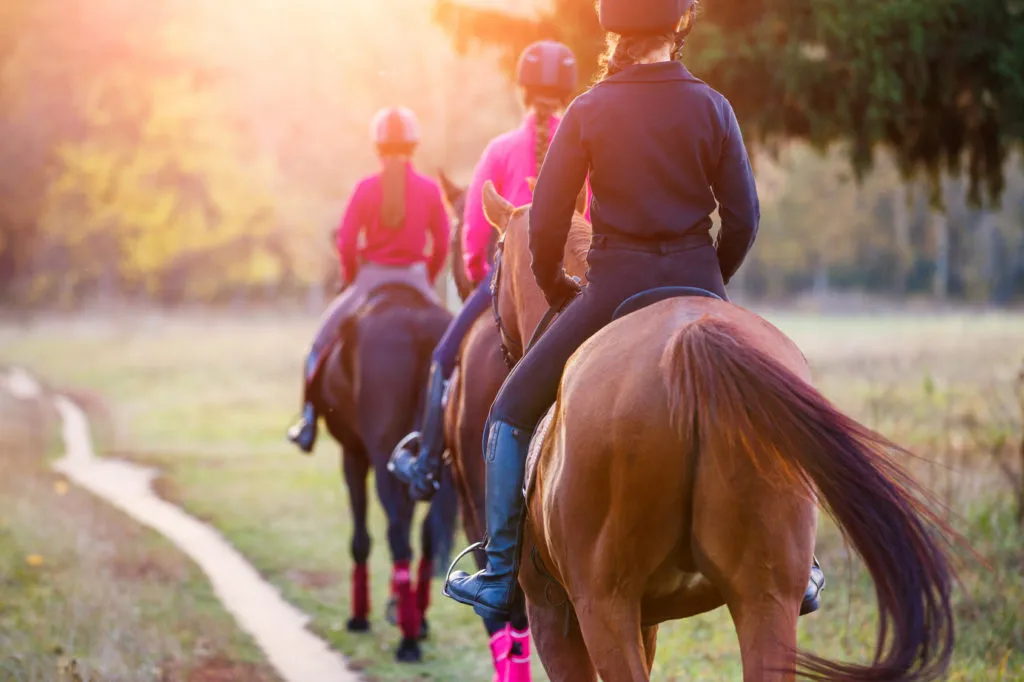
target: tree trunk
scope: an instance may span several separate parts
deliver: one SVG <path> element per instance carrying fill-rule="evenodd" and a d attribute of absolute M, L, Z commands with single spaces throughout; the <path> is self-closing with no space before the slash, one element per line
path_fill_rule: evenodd
<path fill-rule="evenodd" d="M 910 268 L 914 259 L 914 254 L 911 236 L 911 218 L 910 203 L 913 199 L 913 192 L 908 192 L 908 188 L 903 182 L 894 188 L 893 201 L 893 223 L 896 253 L 896 266 L 893 285 L 894 293 L 901 297 L 906 296 Z"/>
<path fill-rule="evenodd" d="M 950 247 L 949 220 L 945 211 L 932 209 L 931 221 L 935 252 L 935 268 L 933 280 L 933 296 L 944 303 L 948 298 L 950 274 Z"/>

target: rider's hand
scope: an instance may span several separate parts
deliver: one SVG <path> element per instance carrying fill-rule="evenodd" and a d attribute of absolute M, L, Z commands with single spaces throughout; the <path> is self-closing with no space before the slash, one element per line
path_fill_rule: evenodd
<path fill-rule="evenodd" d="M 578 278 L 571 277 L 563 270 L 560 277 L 556 279 L 552 286 L 543 291 L 550 308 L 560 308 L 574 298 L 583 289 Z"/>

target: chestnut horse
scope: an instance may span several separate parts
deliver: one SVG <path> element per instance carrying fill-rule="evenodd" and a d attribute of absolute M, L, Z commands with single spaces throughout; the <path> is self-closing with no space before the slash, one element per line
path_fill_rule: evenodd
<path fill-rule="evenodd" d="M 745 681 L 774 682 L 801 675 L 824 680 L 932 680 L 948 668 L 954 640 L 948 559 L 933 531 L 946 529 L 920 500 L 922 492 L 890 457 L 902 449 L 838 411 L 811 386 L 807 361 L 793 342 L 761 317 L 729 302 L 705 298 L 676 298 L 655 303 L 609 325 L 583 345 L 567 364 L 556 404 L 534 438 L 535 473 L 530 488 L 520 584 L 526 593 L 531 628 L 543 663 L 553 681 L 637 682 L 650 680 L 659 624 L 727 606 L 737 630 Z M 819 498 L 863 559 L 875 583 L 880 615 L 877 647 L 872 665 L 862 666 L 828 661 L 797 652 L 797 621 L 814 549 Z M 488 186 L 485 201 L 487 217 L 504 236 L 496 305 L 507 337 L 517 346 L 530 337 L 547 308 L 531 273 L 527 231 L 529 207 L 516 209 Z M 591 227 L 577 215 L 568 247 L 576 256 L 565 261 L 570 274 L 583 275 Z"/>
<path fill-rule="evenodd" d="M 489 409 L 509 371 L 500 351 L 501 339 L 492 313 L 487 312 L 478 319 L 462 344 L 456 369 L 450 381 L 445 416 L 445 438 L 448 448 L 448 457 L 459 498 L 464 531 L 470 542 L 481 542 L 486 531 L 483 515 L 486 483 L 482 447 L 485 424 Z M 529 639 L 523 636 L 529 627 L 524 610 L 509 621 L 491 617 L 483 619 L 490 640 L 496 682 L 505 682 L 513 677 L 519 680 L 529 679 Z M 466 191 L 441 173 L 441 185 L 456 217 L 450 245 L 450 258 L 452 273 L 460 296 L 464 301 L 475 288 L 465 272 L 463 261 L 463 221 Z M 486 559 L 482 552 L 476 552 L 475 558 L 479 567 L 484 568 Z"/>

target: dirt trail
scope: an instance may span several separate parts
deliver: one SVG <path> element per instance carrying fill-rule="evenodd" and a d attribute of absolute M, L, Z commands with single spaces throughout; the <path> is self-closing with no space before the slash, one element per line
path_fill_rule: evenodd
<path fill-rule="evenodd" d="M 90 428 L 84 412 L 66 397 L 54 396 L 53 402 L 61 417 L 64 457 L 54 463 L 54 469 L 66 475 L 69 480 L 99 496 L 137 521 L 158 531 L 196 562 L 208 577 L 220 601 L 241 627 L 253 637 L 273 667 L 286 682 L 357 682 L 361 679 L 347 667 L 345 659 L 307 629 L 308 617 L 292 606 L 212 527 L 193 518 L 177 507 L 157 497 L 151 485 L 157 471 L 123 461 L 97 458 L 93 452 Z M 0 381 L 11 395 L 25 400 L 43 398 L 44 391 L 31 375 L 21 369 L 12 369 Z"/>

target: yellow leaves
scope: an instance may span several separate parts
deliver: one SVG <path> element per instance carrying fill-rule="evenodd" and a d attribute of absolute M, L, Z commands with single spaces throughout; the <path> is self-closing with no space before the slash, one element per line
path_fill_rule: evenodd
<path fill-rule="evenodd" d="M 45 562 L 44 557 L 38 554 L 31 554 L 25 557 L 25 561 L 28 566 L 34 568 L 38 568 L 43 566 Z"/>

